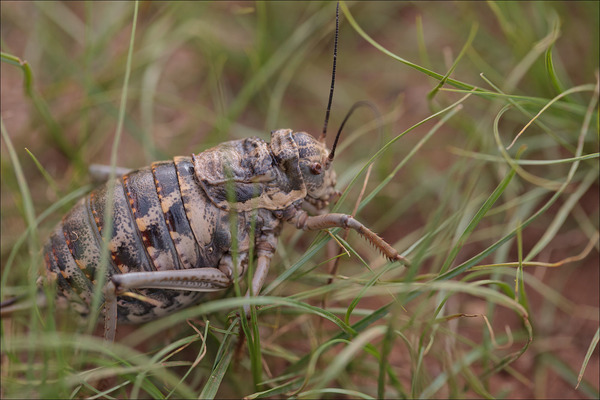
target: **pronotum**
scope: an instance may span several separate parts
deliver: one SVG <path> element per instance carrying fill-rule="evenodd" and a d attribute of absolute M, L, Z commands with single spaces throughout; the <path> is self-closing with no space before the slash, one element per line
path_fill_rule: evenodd
<path fill-rule="evenodd" d="M 232 285 L 235 271 L 242 277 L 248 267 L 250 247 L 254 247 L 256 270 L 246 296 L 259 294 L 265 280 L 284 222 L 303 230 L 318 230 L 336 227 L 353 229 L 369 241 L 391 260 L 406 261 L 395 249 L 350 215 L 325 212 L 326 206 L 340 194 L 336 189 L 336 175 L 331 165 L 341 129 L 338 133 L 331 151 L 324 145 L 334 85 L 339 16 L 336 10 L 336 30 L 331 88 L 323 132 L 318 140 L 308 133 L 284 129 L 272 131 L 270 143 L 255 137 L 226 142 L 190 157 L 174 157 L 172 161 L 155 162 L 150 166 L 126 173 L 112 182 L 105 183 L 80 200 L 54 229 L 43 250 L 47 279 L 57 285 L 59 300 L 73 305 L 83 314 L 88 313 L 101 254 L 109 185 L 115 185 L 112 200 L 113 223 L 108 242 L 110 256 L 104 289 L 105 339 L 114 340 L 117 322 L 141 323 L 163 316 L 199 301 L 205 292 L 224 290 Z M 237 237 L 232 239 L 231 220 L 237 225 Z M 252 228 L 255 240 L 250 242 Z M 4 313 L 10 302 L 4 302 Z"/>

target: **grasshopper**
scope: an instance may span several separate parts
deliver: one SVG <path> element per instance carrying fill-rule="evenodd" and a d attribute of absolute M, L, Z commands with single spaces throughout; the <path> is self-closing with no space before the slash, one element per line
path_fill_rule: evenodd
<path fill-rule="evenodd" d="M 105 340 L 114 341 L 117 322 L 141 323 L 164 316 L 200 301 L 206 292 L 224 291 L 232 285 L 237 273 L 241 278 L 248 268 L 250 248 L 254 248 L 256 270 L 246 296 L 258 295 L 266 279 L 282 228 L 286 223 L 306 232 L 337 227 L 353 229 L 370 242 L 392 261 L 407 262 L 394 248 L 350 215 L 326 212 L 326 206 L 340 195 L 336 187 L 336 174 L 332 166 L 341 128 L 330 151 L 324 143 L 333 95 L 339 27 L 339 4 L 337 5 L 332 80 L 323 132 L 318 139 L 308 133 L 282 129 L 272 131 L 270 143 L 256 137 L 225 142 L 190 157 L 180 156 L 129 172 L 97 188 L 78 202 L 54 229 L 43 249 L 47 278 L 57 284 L 59 301 L 68 303 L 82 314 L 88 314 L 101 259 L 103 236 L 108 238 L 109 260 L 104 291 Z M 109 207 L 112 211 L 111 233 L 106 234 L 105 217 Z M 113 185 L 114 193 L 109 203 L 109 185 Z"/>

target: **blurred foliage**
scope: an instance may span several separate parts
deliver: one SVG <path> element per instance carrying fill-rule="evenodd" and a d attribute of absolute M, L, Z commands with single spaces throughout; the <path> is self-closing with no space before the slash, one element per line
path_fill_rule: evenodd
<path fill-rule="evenodd" d="M 263 297 L 252 301 L 264 306 L 247 328 L 245 344 L 236 350 L 238 326 L 235 312 L 244 300 L 231 297 L 210 302 L 141 327 L 124 328 L 118 343 L 108 347 L 72 322 L 78 317 L 45 313 L 2 321 L 2 397 L 85 397 L 97 394 L 101 378 L 113 377 L 104 396 L 143 396 L 208 397 L 274 396 L 321 397 L 598 397 L 597 371 L 598 289 L 598 14 L 598 2 L 501 2 L 349 2 L 343 4 L 330 137 L 354 102 L 367 99 L 377 106 L 384 122 L 380 134 L 373 113 L 362 109 L 349 121 L 334 162 L 342 189 L 353 182 L 337 211 L 352 213 L 366 177 L 370 177 L 356 216 L 414 261 L 410 269 L 388 263 L 352 232 L 345 243 L 353 257 L 341 257 L 337 278 L 329 286 L 324 248 L 329 237 L 285 229 Z M 330 85 L 334 24 L 333 2 L 140 2 L 126 108 L 119 110 L 132 26 L 133 2 L 3 2 L 0 10 L 2 147 L 1 244 L 3 297 L 32 291 L 37 258 L 31 237 L 44 238 L 89 184 L 88 165 L 109 163 L 119 112 L 125 112 L 124 133 L 117 150 L 118 167 L 137 168 L 156 160 L 197 153 L 220 142 L 255 135 L 268 140 L 271 129 L 288 128 L 320 134 Z M 585 371 L 579 389 L 574 390 L 580 370 Z"/>

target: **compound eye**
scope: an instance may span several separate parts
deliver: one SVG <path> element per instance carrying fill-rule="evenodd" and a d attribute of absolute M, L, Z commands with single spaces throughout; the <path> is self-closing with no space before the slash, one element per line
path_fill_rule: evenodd
<path fill-rule="evenodd" d="M 322 173 L 322 166 L 320 163 L 316 162 L 315 162 L 310 165 L 310 170 L 312 174 L 317 175 L 318 175 Z"/>

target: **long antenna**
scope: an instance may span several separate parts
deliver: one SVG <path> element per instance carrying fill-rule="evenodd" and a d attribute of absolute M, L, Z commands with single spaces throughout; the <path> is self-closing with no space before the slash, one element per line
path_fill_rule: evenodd
<path fill-rule="evenodd" d="M 338 131 L 332 147 L 332 149 L 328 157 L 329 161 L 333 161 L 336 149 L 340 135 L 347 121 L 354 111 L 360 107 L 369 107 L 374 113 L 378 121 L 378 129 L 381 131 L 382 124 L 381 115 L 375 104 L 369 101 L 365 100 L 361 100 L 353 104 L 343 120 Z"/>
<path fill-rule="evenodd" d="M 322 133 L 319 139 L 320 142 L 325 143 L 326 136 L 332 101 L 333 97 L 335 78 L 336 66 L 337 52 L 339 29 L 339 0 L 336 7 L 336 21 L 335 36 L 334 47 L 333 60 L 332 77 L 329 97 L 324 124 L 323 128 Z"/>

